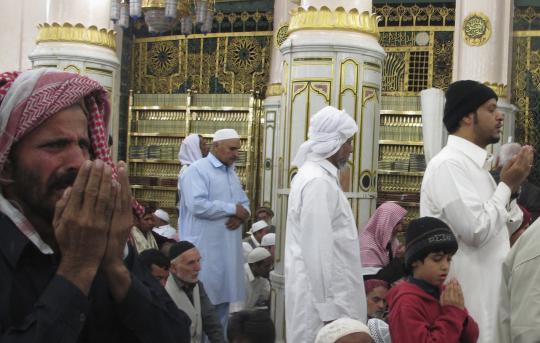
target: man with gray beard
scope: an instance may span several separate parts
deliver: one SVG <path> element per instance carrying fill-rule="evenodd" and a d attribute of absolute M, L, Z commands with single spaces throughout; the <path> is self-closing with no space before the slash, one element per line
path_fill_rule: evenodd
<path fill-rule="evenodd" d="M 301 145 L 292 164 L 300 168 L 292 182 L 288 206 L 285 252 L 285 284 L 287 335 L 287 341 L 297 343 L 312 343 L 315 339 L 316 334 L 325 324 L 342 317 L 348 317 L 366 322 L 366 302 L 362 277 L 360 271 L 362 267 L 361 262 L 357 229 L 350 205 L 339 184 L 339 170 L 345 166 L 353 150 L 352 139 L 358 128 L 354 120 L 350 115 L 331 106 L 327 106 L 314 115 L 311 119 L 307 141 Z"/>

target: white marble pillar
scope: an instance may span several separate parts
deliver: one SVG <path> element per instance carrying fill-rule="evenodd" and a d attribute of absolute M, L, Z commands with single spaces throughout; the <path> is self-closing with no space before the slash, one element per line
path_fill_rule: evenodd
<path fill-rule="evenodd" d="M 46 1 L 40 0 L 1 0 L 0 22 L 2 30 L 0 30 L 0 44 L 3 48 L 0 52 L 0 71 L 21 71 L 31 69 L 31 64 L 28 56 L 35 47 L 35 38 L 38 31 L 37 24 L 45 21 L 46 15 Z"/>
<path fill-rule="evenodd" d="M 509 80 L 511 73 L 513 0 L 457 0 L 454 39 L 453 72 L 453 81 L 469 79 L 478 81 L 492 87 L 499 97 L 499 105 L 505 114 L 505 125 L 502 133 L 501 142 L 506 143 L 509 137 L 514 136 L 515 123 L 513 122 L 515 117 L 513 107 L 509 102 Z M 491 151 L 497 150 L 496 146 L 487 148 Z"/>
<path fill-rule="evenodd" d="M 282 78 L 283 92 L 280 115 L 277 119 L 278 133 L 275 141 L 277 180 L 273 193 L 275 199 L 276 227 L 280 228 L 277 235 L 276 258 L 275 269 L 271 276 L 274 301 L 281 310 L 285 301 L 283 293 L 283 249 L 285 238 L 287 207 L 290 182 L 297 170 L 291 163 L 300 144 L 306 141 L 310 117 L 327 104 L 346 110 L 356 121 L 360 129 L 353 142 L 354 146 L 353 156 L 342 174 L 342 184 L 350 201 L 359 228 L 363 227 L 376 205 L 376 180 L 378 153 L 379 117 L 383 58 L 386 54 L 378 42 L 377 16 L 371 13 L 372 0 L 303 0 L 298 8 L 292 11 L 287 38 L 280 47 L 283 57 L 283 74 Z M 283 311 L 277 311 L 274 315 L 279 342 L 285 342 L 285 327 Z"/>
<path fill-rule="evenodd" d="M 44 21 L 34 23 L 38 28 L 35 48 L 29 57 L 33 68 L 49 67 L 86 75 L 102 84 L 111 94 L 113 114 L 110 125 L 113 138 L 117 138 L 118 124 L 118 107 L 119 69 L 120 64 L 117 55 L 117 37 L 109 18 L 110 0 L 48 0 L 46 4 Z"/>
<path fill-rule="evenodd" d="M 275 147 L 276 138 L 279 131 L 278 122 L 281 112 L 281 102 L 284 88 L 282 84 L 283 66 L 283 56 L 279 49 L 287 35 L 288 24 L 290 11 L 298 5 L 289 0 L 276 0 L 274 4 L 274 29 L 273 46 L 271 56 L 269 79 L 263 105 L 264 112 L 263 121 L 264 136 L 263 157 L 263 165 L 260 204 L 273 208 L 276 206 L 276 198 L 272 195 L 277 181 L 277 162 L 278 156 Z"/>

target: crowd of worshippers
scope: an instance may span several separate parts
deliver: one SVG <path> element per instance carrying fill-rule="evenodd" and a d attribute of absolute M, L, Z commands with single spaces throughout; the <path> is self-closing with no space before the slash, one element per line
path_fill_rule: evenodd
<path fill-rule="evenodd" d="M 187 136 L 178 153 L 182 165 L 178 177 L 178 223 L 172 226 L 168 212 L 139 204 L 131 193 L 127 164 L 112 162 L 107 137 L 110 113 L 109 95 L 100 84 L 85 76 L 47 69 L 0 74 L 0 226 L 3 234 L 0 243 L 0 342 L 193 342 L 270 343 L 276 340 L 275 326 L 270 317 L 271 272 L 275 258 L 276 228 L 272 225 L 273 209 L 262 207 L 253 212 L 234 167 L 241 148 L 239 133 L 232 129 L 217 130 L 209 147 L 198 134 Z M 503 116 L 497 107 L 498 97 L 492 89 L 475 81 L 456 81 L 447 88 L 443 122 L 449 134 L 447 145 L 429 161 L 422 183 L 419 218 L 411 220 L 403 233 L 407 211 L 397 203 L 385 202 L 376 209 L 364 228 L 357 228 L 356 219 L 340 182 L 340 173 L 350 161 L 358 126 L 352 115 L 328 105 L 310 118 L 307 140 L 299 146 L 291 165 L 298 168 L 289 188 L 286 227 L 277 230 L 284 233 L 285 330 L 287 343 L 447 342 L 535 342 L 540 340 L 540 290 L 540 220 L 528 225 L 538 214 L 538 188 L 526 180 L 533 164 L 533 148 L 507 143 L 494 163 L 484 148 L 500 140 Z M 251 223 L 244 238 L 244 224 Z"/>

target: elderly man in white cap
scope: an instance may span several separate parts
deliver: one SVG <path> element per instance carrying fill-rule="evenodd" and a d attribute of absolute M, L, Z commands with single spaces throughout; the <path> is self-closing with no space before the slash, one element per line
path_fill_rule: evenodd
<path fill-rule="evenodd" d="M 178 235 L 176 229 L 169 224 L 170 220 L 169 216 L 167 212 L 161 209 L 157 209 L 153 214 L 154 218 L 155 226 L 153 229 L 154 232 L 161 236 L 178 241 Z"/>
<path fill-rule="evenodd" d="M 362 322 L 349 318 L 340 318 L 325 326 L 319 331 L 315 340 L 315 343 L 372 343 L 374 342 L 370 334 L 369 328 Z"/>
<path fill-rule="evenodd" d="M 263 237 L 267 234 L 270 227 L 268 223 L 263 220 L 259 220 L 253 224 L 251 228 L 248 232 L 249 235 L 243 240 L 243 249 L 244 255 L 247 259 L 247 254 L 255 248 L 260 246 Z"/>
<path fill-rule="evenodd" d="M 352 140 L 358 128 L 353 118 L 348 114 L 333 107 L 327 106 L 314 115 L 311 119 L 308 135 L 308 140 L 301 145 L 293 162 L 299 169 L 291 184 L 288 207 L 285 249 L 285 285 L 287 333 L 287 342 L 310 343 L 314 341 L 315 335 L 324 324 L 342 317 L 348 317 L 362 321 L 366 320 L 366 302 L 362 277 L 359 271 L 362 269 L 357 229 L 350 205 L 339 184 L 339 169 L 346 164 L 353 149 Z"/>
<path fill-rule="evenodd" d="M 245 278 L 246 296 L 245 300 L 231 305 L 231 312 L 236 312 L 242 310 L 267 309 L 269 304 L 271 287 L 268 278 L 273 265 L 273 260 L 271 254 L 267 249 L 260 247 L 256 247 L 247 255 L 247 262 L 244 266 L 245 272 Z"/>
<path fill-rule="evenodd" d="M 271 254 L 273 260 L 274 260 L 275 254 L 275 237 L 276 239 L 275 233 L 268 233 L 262 238 L 260 246 L 266 248 Z"/>
<path fill-rule="evenodd" d="M 241 145 L 238 133 L 232 129 L 223 129 L 215 132 L 211 151 L 207 157 L 197 160 L 185 171 L 181 178 L 180 219 L 181 217 L 180 235 L 182 239 L 190 241 L 197 247 L 204 258 L 200 275 L 200 279 L 205 285 L 209 297 L 216 308 L 225 329 L 229 311 L 229 303 L 241 301 L 245 298 L 244 271 L 243 273 L 244 258 L 242 248 L 242 223 L 250 217 L 248 199 L 235 172 L 234 163 L 238 158 Z"/>

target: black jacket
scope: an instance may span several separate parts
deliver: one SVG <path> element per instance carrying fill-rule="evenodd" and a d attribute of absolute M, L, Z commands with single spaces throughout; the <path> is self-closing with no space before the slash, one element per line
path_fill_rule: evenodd
<path fill-rule="evenodd" d="M 0 343 L 15 342 L 94 342 L 98 343 L 119 342 L 146 342 L 150 343 L 183 342 L 190 342 L 190 321 L 186 314 L 177 308 L 164 289 L 150 274 L 138 260 L 131 251 L 125 262 L 131 272 L 132 284 L 124 300 L 120 303 L 116 303 L 109 291 L 104 275 L 98 271 L 87 297 L 77 287 L 62 277 L 55 274 L 60 260 L 56 254 L 48 255 L 42 254 L 15 225 L 8 217 L 0 212 Z"/>

